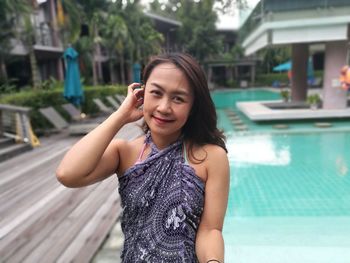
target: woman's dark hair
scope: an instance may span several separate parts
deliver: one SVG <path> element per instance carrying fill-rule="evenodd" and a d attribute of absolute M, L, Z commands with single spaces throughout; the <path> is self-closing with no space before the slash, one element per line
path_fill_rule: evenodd
<path fill-rule="evenodd" d="M 221 131 L 217 127 L 217 117 L 214 104 L 211 98 L 206 77 L 204 71 L 194 58 L 191 55 L 183 53 L 168 53 L 151 58 L 151 61 L 146 66 L 143 71 L 143 84 L 146 85 L 147 81 L 153 70 L 157 66 L 164 63 L 171 63 L 173 64 L 184 73 L 193 92 L 194 99 L 191 111 L 187 121 L 184 126 L 182 132 L 185 140 L 190 142 L 191 151 L 194 144 L 202 145 L 209 144 L 214 144 L 220 146 L 227 152 L 225 144 L 225 137 Z M 149 129 L 145 126 L 145 131 Z"/>

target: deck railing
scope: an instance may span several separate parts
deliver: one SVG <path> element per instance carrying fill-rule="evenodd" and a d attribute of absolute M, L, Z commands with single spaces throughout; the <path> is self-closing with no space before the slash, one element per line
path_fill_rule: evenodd
<path fill-rule="evenodd" d="M 29 144 L 34 147 L 40 143 L 33 133 L 30 122 L 29 114 L 30 108 L 4 104 L 0 104 L 0 135 L 11 138 L 15 139 L 17 142 L 21 142 Z"/>

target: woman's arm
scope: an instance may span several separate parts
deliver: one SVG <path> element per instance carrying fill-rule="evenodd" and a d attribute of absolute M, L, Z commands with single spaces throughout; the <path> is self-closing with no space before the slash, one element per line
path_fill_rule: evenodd
<path fill-rule="evenodd" d="M 106 120 L 76 143 L 66 154 L 56 170 L 56 176 L 61 183 L 68 187 L 79 187 L 88 185 L 104 179 L 112 174 L 118 168 L 120 155 L 118 150 L 122 142 L 118 140 L 112 141 L 116 133 L 127 123 L 135 121 L 141 118 L 143 114 L 138 108 L 142 105 L 143 101 L 142 97 L 143 89 L 132 90 L 139 84 L 133 83 L 128 88 L 128 95 L 118 110 L 110 115 Z"/>
<path fill-rule="evenodd" d="M 222 263 L 224 262 L 224 242 L 222 234 L 223 223 L 227 205 L 229 186 L 229 165 L 226 152 L 220 146 L 212 146 L 206 151 L 208 152 L 207 161 L 207 175 L 208 173 L 205 189 L 205 199 L 204 208 L 196 239 L 196 252 L 200 263 L 205 263 L 210 260 L 213 259 L 217 260 Z"/>

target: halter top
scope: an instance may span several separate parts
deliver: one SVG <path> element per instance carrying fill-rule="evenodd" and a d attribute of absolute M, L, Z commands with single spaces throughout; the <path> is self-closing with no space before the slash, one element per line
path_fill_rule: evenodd
<path fill-rule="evenodd" d="M 123 263 L 154 262 L 154 263 L 181 262 L 191 263 L 198 262 L 195 251 L 195 242 L 196 234 L 204 206 L 204 182 L 195 174 L 195 170 L 185 162 L 183 154 L 183 140 L 180 139 L 166 148 L 159 151 L 153 142 L 150 133 L 146 133 L 145 144 L 151 146 L 151 152 L 145 160 L 137 163 L 126 171 L 119 179 L 119 191 L 123 213 L 121 221 L 121 225 L 125 240 L 121 257 Z"/>

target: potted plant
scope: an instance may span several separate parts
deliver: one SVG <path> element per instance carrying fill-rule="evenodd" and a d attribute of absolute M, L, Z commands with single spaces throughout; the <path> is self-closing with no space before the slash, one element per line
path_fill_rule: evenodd
<path fill-rule="evenodd" d="M 284 102 L 288 102 L 290 97 L 290 93 L 289 90 L 281 90 L 280 94 L 283 99 Z"/>
<path fill-rule="evenodd" d="M 319 94 L 312 94 L 307 97 L 307 102 L 310 106 L 310 108 L 314 110 L 317 109 L 318 109 L 320 102 L 321 102 L 321 98 L 320 98 Z"/>

